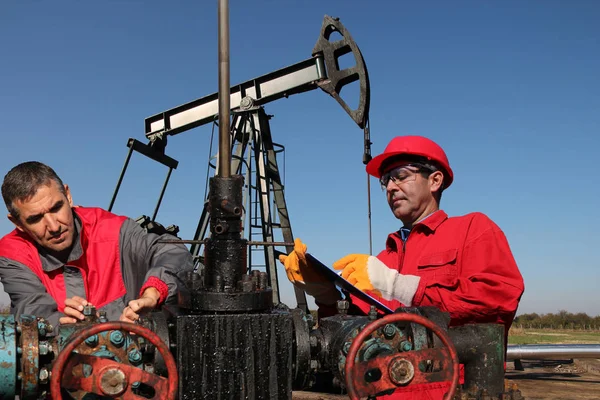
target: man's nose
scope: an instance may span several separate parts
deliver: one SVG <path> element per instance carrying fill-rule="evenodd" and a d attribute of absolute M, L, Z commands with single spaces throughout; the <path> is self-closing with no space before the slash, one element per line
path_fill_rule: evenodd
<path fill-rule="evenodd" d="M 389 194 L 390 193 L 397 191 L 399 189 L 397 184 L 395 183 L 394 183 L 393 179 L 389 179 L 386 186 L 386 190 Z"/>
<path fill-rule="evenodd" d="M 45 218 L 48 231 L 52 233 L 60 231 L 61 225 L 55 217 L 51 215 L 47 215 Z"/>

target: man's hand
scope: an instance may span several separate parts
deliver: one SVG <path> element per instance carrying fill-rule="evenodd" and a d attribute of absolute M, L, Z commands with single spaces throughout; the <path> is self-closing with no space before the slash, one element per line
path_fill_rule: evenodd
<path fill-rule="evenodd" d="M 317 302 L 327 305 L 333 304 L 341 298 L 340 294 L 333 283 L 329 281 L 321 274 L 309 265 L 306 259 L 307 246 L 298 238 L 295 241 L 294 250 L 287 255 L 283 255 L 279 256 L 279 261 L 284 265 L 288 279 L 296 286 L 300 287 L 309 295 L 314 297 Z"/>
<path fill-rule="evenodd" d="M 334 261 L 333 268 L 342 271 L 341 276 L 357 288 L 363 291 L 369 291 L 378 292 L 378 289 L 374 287 L 367 267 L 368 261 L 371 256 L 363 254 L 350 254 L 335 262 Z M 372 272 L 378 273 L 385 272 L 385 270 L 381 271 L 377 270 Z M 387 270 L 388 268 L 382 264 L 383 267 Z"/>
<path fill-rule="evenodd" d="M 158 301 L 160 297 L 158 290 L 152 287 L 148 287 L 144 292 L 141 297 L 135 300 L 130 301 L 125 309 L 119 319 L 121 321 L 135 323 L 139 319 L 141 314 L 152 310 L 158 305 Z"/>
<path fill-rule="evenodd" d="M 397 271 L 388 267 L 376 257 L 363 254 L 350 254 L 334 263 L 333 266 L 335 270 L 342 270 L 342 277 L 359 289 L 363 291 L 369 291 L 387 300 L 396 299 L 406 306 L 411 306 L 413 298 L 419 285 L 420 277 L 412 275 L 402 275 Z"/>
<path fill-rule="evenodd" d="M 74 296 L 65 300 L 65 307 L 63 312 L 66 316 L 59 318 L 59 324 L 68 324 L 75 323 L 84 319 L 85 317 L 82 312 L 85 306 L 92 305 L 87 300 L 78 296 Z"/>

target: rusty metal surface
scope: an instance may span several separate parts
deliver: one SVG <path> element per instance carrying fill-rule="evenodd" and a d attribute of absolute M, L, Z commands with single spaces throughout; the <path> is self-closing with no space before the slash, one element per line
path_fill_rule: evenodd
<path fill-rule="evenodd" d="M 17 341 L 16 322 L 13 315 L 0 315 L 0 384 L 1 392 L 0 397 L 7 398 L 14 398 L 16 394 L 17 372 Z"/>
<path fill-rule="evenodd" d="M 504 390 L 503 384 L 504 368 L 504 326 L 497 324 L 469 324 L 463 326 L 450 328 L 448 333 L 457 352 L 461 363 L 464 367 L 464 376 L 465 386 L 482 393 L 486 392 L 490 396 L 500 396 Z"/>
<path fill-rule="evenodd" d="M 21 361 L 21 399 L 37 399 L 39 395 L 38 391 L 39 387 L 38 379 L 39 373 L 39 351 L 38 324 L 37 320 L 34 316 L 26 315 L 21 315 L 19 327 L 21 331 L 20 338 L 20 346 L 22 350 Z"/>
<path fill-rule="evenodd" d="M 76 350 L 78 354 L 91 356 L 96 358 L 103 357 L 111 359 L 121 364 L 133 365 L 129 360 L 128 353 L 134 351 L 139 351 L 139 345 L 126 333 L 117 330 L 113 330 L 90 336 L 81 345 L 77 346 Z M 59 349 L 66 347 L 70 341 L 78 335 L 82 330 L 96 325 L 99 321 L 96 315 L 96 309 L 92 307 L 90 308 L 85 308 L 83 312 L 86 317 L 84 320 L 75 324 L 62 325 L 58 335 Z M 83 378 L 89 375 L 93 366 L 80 364 L 73 366 L 72 373 L 76 378 Z M 88 392 L 82 389 L 78 390 L 73 389 L 69 394 L 74 400 L 81 400 L 85 398 Z"/>
<path fill-rule="evenodd" d="M 154 388 L 156 393 L 153 398 L 175 400 L 177 395 L 178 381 L 178 373 L 175 361 L 168 348 L 156 334 L 144 327 L 126 322 L 107 322 L 91 326 L 73 334 L 70 341 L 62 350 L 56 360 L 52 369 L 50 387 L 52 398 L 56 400 L 61 398 L 61 386 L 73 390 L 105 395 L 112 391 L 115 398 L 129 399 L 137 398 L 132 389 L 132 382 L 140 382 Z M 107 358 L 78 353 L 79 349 L 83 346 L 86 339 L 105 331 L 120 331 L 124 333 L 130 332 L 144 338 L 157 348 L 165 361 L 168 373 L 168 378 L 161 377 L 128 364 L 117 362 Z M 84 372 L 83 364 L 91 366 L 92 371 Z M 73 371 L 81 365 L 81 372 Z M 126 378 L 119 380 L 121 375 L 120 370 Z"/>
<path fill-rule="evenodd" d="M 357 335 L 350 348 L 346 362 L 345 373 L 346 384 L 350 398 L 355 399 L 375 395 L 383 391 L 400 387 L 394 382 L 402 379 L 412 372 L 401 366 L 406 365 L 401 360 L 411 363 L 414 367 L 412 371 L 413 376 L 409 381 L 410 383 L 441 382 L 451 380 L 451 385 L 444 399 L 451 400 L 458 386 L 459 372 L 459 364 L 458 355 L 448 335 L 442 328 L 425 318 L 418 315 L 405 313 L 399 313 L 386 316 L 369 324 Z M 427 349 L 412 351 L 376 358 L 366 362 L 356 363 L 359 351 L 370 335 L 379 328 L 396 322 L 410 322 L 419 324 L 433 331 L 446 347 L 442 349 Z M 428 372 L 426 376 L 419 368 L 419 363 L 428 360 L 437 360 L 437 372 Z M 366 377 L 369 370 L 380 370 L 380 379 L 373 382 L 367 382 Z"/>
<path fill-rule="evenodd" d="M 143 383 L 153 388 L 155 392 L 154 398 L 161 399 L 167 399 L 169 388 L 169 379 L 151 373 L 130 365 L 119 363 L 110 359 L 87 355 L 73 353 L 64 369 L 61 386 L 66 389 L 98 394 L 104 396 L 118 396 L 123 399 L 133 399 L 138 398 L 132 391 L 132 382 L 138 382 Z M 91 367 L 91 374 L 86 376 L 74 370 L 86 364 Z"/>
<path fill-rule="evenodd" d="M 450 350 L 445 349 L 427 349 L 380 357 L 364 362 L 354 364 L 351 377 L 354 383 L 358 397 L 371 394 L 375 394 L 410 384 L 416 385 L 437 382 L 442 382 L 451 381 L 453 372 L 450 364 L 451 360 Z M 441 370 L 437 372 L 422 372 L 419 368 L 419 364 L 427 360 L 432 360 L 439 363 Z M 379 369 L 382 373 L 381 378 L 375 382 L 366 382 L 364 378 L 368 372 Z"/>

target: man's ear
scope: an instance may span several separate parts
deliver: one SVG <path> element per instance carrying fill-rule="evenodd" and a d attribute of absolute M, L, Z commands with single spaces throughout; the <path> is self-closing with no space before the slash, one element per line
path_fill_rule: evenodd
<path fill-rule="evenodd" d="M 67 184 L 64 184 L 65 194 L 68 201 L 70 207 L 73 207 L 73 203 L 72 198 L 69 187 Z"/>
<path fill-rule="evenodd" d="M 432 193 L 436 192 L 437 191 L 442 187 L 444 179 L 444 174 L 440 171 L 436 171 L 429 175 L 430 185 L 430 189 Z"/>
<path fill-rule="evenodd" d="M 7 216 L 7 217 L 15 226 L 19 231 L 23 232 L 23 229 L 21 223 L 18 218 L 14 217 L 13 215 L 9 213 Z"/>

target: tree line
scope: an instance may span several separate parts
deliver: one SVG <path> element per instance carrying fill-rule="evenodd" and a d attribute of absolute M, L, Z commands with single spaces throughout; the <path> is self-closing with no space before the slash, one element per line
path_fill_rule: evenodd
<path fill-rule="evenodd" d="M 600 329 L 600 315 L 593 317 L 591 317 L 585 313 L 572 313 L 562 310 L 557 313 L 539 314 L 536 313 L 522 314 L 515 318 L 512 326 L 522 328 L 535 328 L 564 329 L 595 330 Z"/>

